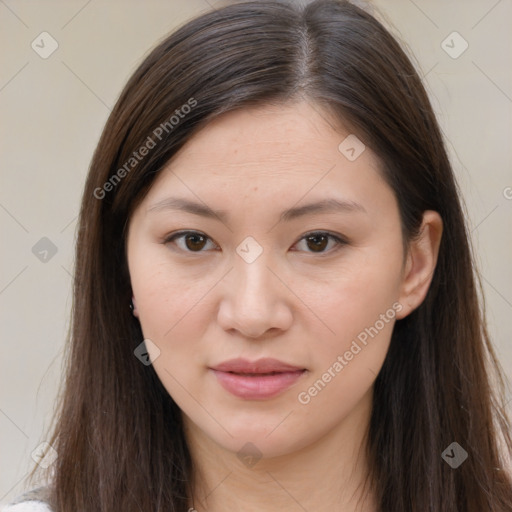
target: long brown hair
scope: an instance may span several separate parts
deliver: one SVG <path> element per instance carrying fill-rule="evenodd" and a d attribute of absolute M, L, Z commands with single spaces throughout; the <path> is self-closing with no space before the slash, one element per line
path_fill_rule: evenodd
<path fill-rule="evenodd" d="M 397 196 L 405 242 L 416 236 L 425 209 L 439 211 L 445 227 L 436 268 L 426 300 L 412 314 L 396 323 L 387 357 L 374 385 L 374 400 L 368 438 L 369 476 L 382 512 L 512 511 L 512 482 L 503 458 L 512 452 L 508 418 L 500 400 L 504 391 L 503 376 L 486 331 L 466 225 L 454 177 L 432 107 L 414 66 L 389 32 L 371 15 L 343 0 L 317 0 L 303 7 L 284 2 L 259 1 L 233 4 L 197 17 L 171 34 L 147 56 L 125 87 L 108 120 L 92 160 L 81 207 L 77 245 L 73 312 L 64 388 L 51 443 L 58 453 L 51 475 L 51 502 L 57 512 L 186 511 L 192 464 L 182 430 L 180 410 L 163 387 L 152 367 L 143 365 L 133 354 L 143 338 L 139 323 L 130 312 L 131 289 L 125 254 L 126 227 L 132 212 L 163 167 L 198 130 L 220 113 L 266 103 L 283 104 L 304 97 L 351 129 L 381 160 L 384 178 Z M 458 468 L 452 468 L 441 455 L 455 441 L 469 456 Z M 139 148 L 152 146 L 142 158 Z"/>

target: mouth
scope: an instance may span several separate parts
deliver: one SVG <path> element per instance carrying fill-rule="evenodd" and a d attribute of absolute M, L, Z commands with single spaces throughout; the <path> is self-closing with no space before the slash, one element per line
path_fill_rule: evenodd
<path fill-rule="evenodd" d="M 271 358 L 262 358 L 258 360 L 251 361 L 241 358 L 229 360 L 212 367 L 213 370 L 239 374 L 252 374 L 256 375 L 289 372 L 304 370 L 303 368 Z"/>
<path fill-rule="evenodd" d="M 225 372 L 227 373 L 231 373 L 235 375 L 248 376 L 253 377 L 258 376 L 262 376 L 275 375 L 283 373 L 288 373 L 286 372 L 274 372 L 258 373 L 238 372 L 232 372 Z"/>
<path fill-rule="evenodd" d="M 273 359 L 267 358 L 252 362 L 242 359 L 230 360 L 210 368 L 220 385 L 234 396 L 247 400 L 263 400 L 272 398 L 282 393 L 298 381 L 308 370 Z"/>

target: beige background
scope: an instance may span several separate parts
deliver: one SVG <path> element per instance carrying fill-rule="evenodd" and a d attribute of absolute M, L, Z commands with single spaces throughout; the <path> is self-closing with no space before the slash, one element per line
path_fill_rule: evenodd
<path fill-rule="evenodd" d="M 101 130 L 124 83 L 151 46 L 181 22 L 194 15 L 212 8 L 213 0 L 134 1 L 106 0 L 45 2 L 0 0 L 2 63 L 0 74 L 1 156 L 0 225 L 2 230 L 0 292 L 2 356 L 0 363 L 0 503 L 22 492 L 21 482 L 31 466 L 31 453 L 44 439 L 44 428 L 49 423 L 60 376 L 62 350 L 68 323 L 74 234 L 81 193 L 88 165 Z M 468 210 L 472 236 L 483 277 L 490 329 L 507 376 L 512 376 L 511 318 L 512 312 L 512 175 L 511 171 L 512 53 L 512 2 L 508 0 L 453 1 L 437 0 L 381 0 L 374 2 L 416 56 L 444 132 Z M 30 45 L 45 30 L 58 42 L 58 50 L 43 60 Z M 470 46 L 455 60 L 440 45 L 455 30 Z M 42 237 L 48 237 L 57 248 L 57 253 L 42 263 L 31 250 Z M 452 53 L 462 48 L 463 40 L 451 37 L 447 41 Z"/>

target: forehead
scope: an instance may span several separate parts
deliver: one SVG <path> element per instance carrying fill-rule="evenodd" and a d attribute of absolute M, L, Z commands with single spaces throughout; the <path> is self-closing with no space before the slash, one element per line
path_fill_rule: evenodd
<path fill-rule="evenodd" d="M 321 109 L 305 102 L 277 106 L 269 105 L 238 110 L 224 114 L 211 122 L 190 140 L 188 144 L 174 158 L 174 167 L 180 167 L 186 163 L 192 168 L 195 162 L 202 163 L 206 160 L 227 165 L 219 169 L 215 166 L 212 171 L 222 171 L 226 176 L 232 172 L 239 175 L 241 167 L 249 174 L 253 169 L 259 175 L 263 172 L 274 176 L 274 170 L 306 171 L 308 167 L 315 168 L 327 165 L 333 165 L 338 156 L 338 143 L 349 133 L 340 126 L 336 127 Z"/>
<path fill-rule="evenodd" d="M 216 206 L 223 208 L 251 195 L 257 195 L 260 201 L 295 203 L 303 196 L 309 199 L 317 199 L 328 192 L 337 191 L 346 199 L 361 202 L 365 197 L 373 197 L 377 203 L 387 200 L 386 194 L 379 193 L 379 188 L 388 188 L 379 171 L 379 162 L 375 155 L 367 148 L 352 162 L 339 149 L 340 144 L 351 134 L 340 123 L 336 124 L 320 107 L 304 102 L 284 105 L 269 105 L 248 108 L 226 113 L 212 121 L 190 139 L 173 158 L 156 180 L 146 199 L 146 203 L 164 199 L 169 192 L 181 192 L 186 197 L 203 199 L 209 202 L 216 199 L 223 203 Z"/>

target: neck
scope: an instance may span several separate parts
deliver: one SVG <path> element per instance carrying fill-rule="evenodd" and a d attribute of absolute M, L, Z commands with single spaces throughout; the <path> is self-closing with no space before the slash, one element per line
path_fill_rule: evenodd
<path fill-rule="evenodd" d="M 190 507 L 199 512 L 224 512 L 228 510 L 243 510 L 247 512 L 274 512 L 285 510 L 306 510 L 310 512 L 329 510 L 339 510 L 345 512 L 376 512 L 377 508 L 369 485 L 364 485 L 368 469 L 366 451 L 366 436 L 371 410 L 371 393 L 368 393 L 343 423 L 334 427 L 313 443 L 285 455 L 257 460 L 246 465 L 232 452 L 225 449 L 208 437 L 187 420 L 186 436 L 194 465 L 193 483 L 194 491 Z"/>

